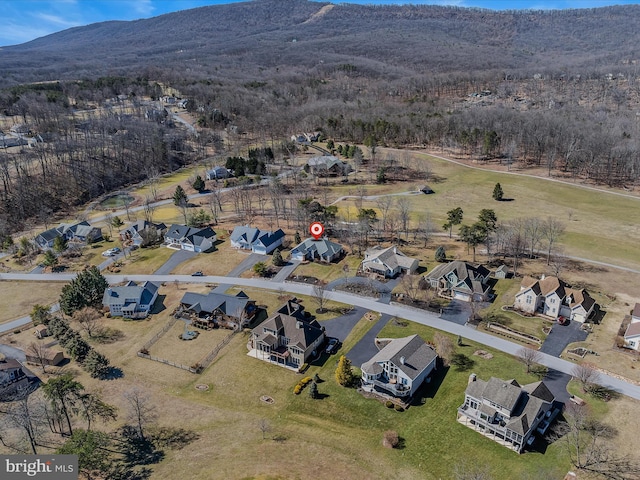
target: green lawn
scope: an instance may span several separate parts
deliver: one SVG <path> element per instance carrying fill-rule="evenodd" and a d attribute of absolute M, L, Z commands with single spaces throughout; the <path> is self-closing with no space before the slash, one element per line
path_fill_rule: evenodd
<path fill-rule="evenodd" d="M 625 197 L 604 192 L 598 192 L 572 185 L 548 181 L 544 179 L 511 175 L 504 173 L 473 169 L 440 160 L 425 154 L 413 153 L 415 160 L 429 162 L 433 172 L 440 180 L 429 183 L 436 192 L 432 195 L 411 195 L 404 197 L 411 202 L 413 219 L 429 211 L 435 225 L 442 225 L 446 220 L 446 212 L 459 205 L 464 211 L 464 223 L 471 223 L 475 221 L 482 208 L 494 208 L 499 220 L 509 221 L 516 218 L 536 216 L 542 218 L 553 216 L 566 224 L 566 233 L 560 240 L 567 254 L 640 267 L 640 261 L 635 240 L 640 232 L 638 225 L 632 219 L 637 217 L 640 199 Z M 405 182 L 378 188 L 367 186 L 367 195 L 409 190 Z M 499 202 L 492 200 L 493 188 L 497 182 L 501 182 L 506 198 L 514 200 Z M 355 218 L 356 212 L 351 199 L 337 204 L 344 216 L 349 208 L 350 218 Z M 355 191 L 354 187 L 342 186 L 332 188 L 336 197 Z M 362 207 L 376 209 L 375 201 L 365 201 Z"/>
<path fill-rule="evenodd" d="M 325 458 L 319 462 L 325 473 L 342 468 L 344 478 L 354 478 L 353 468 L 359 472 L 359 478 L 418 478 L 429 479 L 452 478 L 455 465 L 464 461 L 488 466 L 494 479 L 535 478 L 535 473 L 549 468 L 557 478 L 562 478 L 569 466 L 563 457 L 563 452 L 555 445 L 550 445 L 545 454 L 533 453 L 518 455 L 456 422 L 456 410 L 463 400 L 469 373 L 473 370 L 482 380 L 493 376 L 516 379 L 522 383 L 535 381 L 534 377 L 525 375 L 522 365 L 512 358 L 501 353 L 482 347 L 494 354 L 494 359 L 486 360 L 472 355 L 477 346 L 469 344 L 458 348 L 475 360 L 475 364 L 470 371 L 441 370 L 440 378 L 421 394 L 426 400 L 402 413 L 388 409 L 378 401 L 364 398 L 354 390 L 338 386 L 333 377 L 337 355 L 330 357 L 323 366 L 313 366 L 304 374 L 312 376 L 317 372 L 323 381 L 318 385 L 322 400 L 311 400 L 305 390 L 298 397 L 291 392 L 301 376 L 289 371 L 246 356 L 246 337 L 237 337 L 225 352 L 202 376 L 179 389 L 180 397 L 226 412 L 223 418 L 234 419 L 234 439 L 229 438 L 215 449 L 220 456 L 231 454 L 239 448 L 255 450 L 262 459 L 271 448 L 263 443 L 256 425 L 262 418 L 270 423 L 269 436 L 282 435 L 287 439 L 288 448 L 275 452 L 257 469 L 251 458 L 239 459 L 235 466 L 239 472 L 253 471 L 252 475 L 292 475 L 296 478 L 308 478 L 287 470 L 289 450 L 295 448 L 296 458 L 317 459 L 320 451 Z M 380 336 L 397 337 L 418 333 L 426 340 L 432 340 L 434 330 L 409 322 L 407 327 L 385 326 Z M 404 449 L 388 450 L 381 447 L 382 433 L 389 429 L 396 430 L 404 441 Z M 343 350 L 351 348 L 374 323 L 365 319 L 358 323 L 350 337 L 345 340 Z M 189 478 L 207 478 L 199 466 L 186 467 Z M 195 392 L 194 383 L 208 383 L 212 389 L 205 394 Z M 262 395 L 270 395 L 276 402 L 267 408 L 257 399 Z M 219 424 L 207 426 L 221 433 L 222 417 Z M 242 448 L 238 443 L 238 439 L 243 439 Z M 255 431 L 252 436 L 246 429 Z"/>
<path fill-rule="evenodd" d="M 294 271 L 294 275 L 303 275 L 317 278 L 327 283 L 345 276 L 343 269 L 346 264 L 349 268 L 348 276 L 355 276 L 362 259 L 355 255 L 348 255 L 339 262 L 329 264 L 314 262 L 299 265 Z"/>
<path fill-rule="evenodd" d="M 134 250 L 127 258 L 123 260 L 123 265 L 120 269 L 120 273 L 125 274 L 152 274 L 169 259 L 176 250 L 160 246 L 156 247 Z"/>

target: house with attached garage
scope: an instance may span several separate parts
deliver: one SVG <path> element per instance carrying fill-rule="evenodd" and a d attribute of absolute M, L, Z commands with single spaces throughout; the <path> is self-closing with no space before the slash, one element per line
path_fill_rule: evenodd
<path fill-rule="evenodd" d="M 539 314 L 554 319 L 561 317 L 582 323 L 587 320 L 596 307 L 596 301 L 583 289 L 575 289 L 556 277 L 543 275 L 540 279 L 527 276 L 521 282 L 520 292 L 515 295 L 514 309 L 531 314 Z"/>
<path fill-rule="evenodd" d="M 385 248 L 380 246 L 376 246 L 366 250 L 364 259 L 362 263 L 362 269 L 366 272 L 373 272 L 388 278 L 394 277 L 401 273 L 413 274 L 417 270 L 419 262 L 418 259 L 409 257 L 398 250 L 396 246 Z"/>
<path fill-rule="evenodd" d="M 387 344 L 368 361 L 361 366 L 362 376 L 362 389 L 371 392 L 378 392 L 402 398 L 410 398 L 436 367 L 437 355 L 434 348 L 417 335 L 413 335 L 408 337 L 390 340 Z"/>
<path fill-rule="evenodd" d="M 625 346 L 640 352 L 640 303 L 636 303 L 632 312 L 631 317 L 631 322 L 628 326 L 624 334 Z"/>
<path fill-rule="evenodd" d="M 465 393 L 464 403 L 458 408 L 457 421 L 471 428 L 498 443 L 519 453 L 528 445 L 532 444 L 537 433 L 543 436 L 561 409 L 561 404 L 556 403 L 554 396 L 543 382 L 536 382 L 521 387 L 516 380 L 503 380 L 493 377 L 488 381 L 478 380 L 475 374 L 471 374 Z"/>
<path fill-rule="evenodd" d="M 285 236 L 284 232 L 280 228 L 274 232 L 262 230 L 245 225 L 245 226 L 236 226 L 230 236 L 230 242 L 232 247 L 240 249 L 250 250 L 254 253 L 265 254 L 269 254 L 277 248 L 281 247 Z"/>
<path fill-rule="evenodd" d="M 184 226 L 186 225 L 173 224 L 166 230 L 164 244 L 170 248 L 179 249 L 196 252 L 203 252 L 211 249 L 216 241 L 216 233 L 209 227 L 201 228 Z"/>
<path fill-rule="evenodd" d="M 343 247 L 339 244 L 332 242 L 325 238 L 323 238 L 316 240 L 313 238 L 308 238 L 295 247 L 291 251 L 291 260 L 303 261 L 306 260 L 312 261 L 316 260 L 329 263 L 340 258 L 344 252 Z"/>
<path fill-rule="evenodd" d="M 255 357 L 283 366 L 294 368 L 299 368 L 316 354 L 325 341 L 325 334 L 324 329 L 316 320 L 299 316 L 293 316 L 282 313 L 277 313 L 252 330 L 251 337 L 248 343 L 248 348 Z"/>
<path fill-rule="evenodd" d="M 49 229 L 39 234 L 35 237 L 35 241 L 38 246 L 43 249 L 48 249 L 53 247 L 56 238 L 60 237 L 69 242 L 86 245 L 94 242 L 102 238 L 102 232 L 101 228 L 91 226 L 88 222 L 84 221 L 74 224 L 62 224 L 57 227 Z"/>
<path fill-rule="evenodd" d="M 111 286 L 106 289 L 103 295 L 103 305 L 109 312 L 113 316 L 121 316 L 124 318 L 137 319 L 146 318 L 153 306 L 158 296 L 158 285 L 148 281 L 141 284 L 129 280 L 124 286 Z"/>
<path fill-rule="evenodd" d="M 488 281 L 491 272 L 485 267 L 481 265 L 477 266 L 461 261 L 454 261 L 448 263 L 440 264 L 424 277 L 428 281 L 431 287 L 437 290 L 439 295 L 464 301 L 483 301 L 487 299 L 490 288 Z"/>
<path fill-rule="evenodd" d="M 124 245 L 135 245 L 139 246 L 151 237 L 157 238 L 161 240 L 167 229 L 166 225 L 163 223 L 155 223 L 144 220 L 139 220 L 120 232 L 119 233 L 120 238 Z"/>
<path fill-rule="evenodd" d="M 310 158 L 304 168 L 304 170 L 318 176 L 323 177 L 346 175 L 352 171 L 352 167 L 347 163 L 334 156 L 324 155 L 326 156 L 319 156 Z"/>
<path fill-rule="evenodd" d="M 221 166 L 215 166 L 211 170 L 206 171 L 206 180 L 212 180 L 225 179 L 231 176 L 229 171 L 225 167 Z"/>

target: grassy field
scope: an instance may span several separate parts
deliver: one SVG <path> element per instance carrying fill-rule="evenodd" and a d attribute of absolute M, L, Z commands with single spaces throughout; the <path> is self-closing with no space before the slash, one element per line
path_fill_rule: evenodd
<path fill-rule="evenodd" d="M 163 246 L 134 250 L 124 259 L 120 261 L 121 265 L 119 268 L 121 274 L 153 274 L 159 268 L 177 251 Z"/>
<path fill-rule="evenodd" d="M 38 282 L 2 281 L 0 284 L 0 298 L 6 299 L 0 309 L 0 323 L 4 323 L 30 314 L 32 309 L 35 304 L 40 304 L 49 305 L 58 301 L 62 288 L 64 284 L 59 282 Z M 33 294 L 37 291 L 37 295 Z"/>
<path fill-rule="evenodd" d="M 455 207 L 462 207 L 466 223 L 474 222 L 481 208 L 494 208 L 499 220 L 509 220 L 520 217 L 536 216 L 543 218 L 550 216 L 556 217 L 567 225 L 565 235 L 560 239 L 568 254 L 592 258 L 600 261 L 634 265 L 640 269 L 640 261 L 635 240 L 640 234 L 640 226 L 632 220 L 637 216 L 640 198 L 631 198 L 582 188 L 578 185 L 570 185 L 534 178 L 484 170 L 473 169 L 437 159 L 431 156 L 413 152 L 412 157 L 414 162 L 428 162 L 437 180 L 429 182 L 436 193 L 432 195 L 410 195 L 401 197 L 408 199 L 412 206 L 413 217 L 429 211 L 436 226 L 446 222 L 446 212 Z M 411 190 L 413 186 L 406 183 L 399 183 L 394 185 L 366 186 L 367 195 L 376 195 Z M 494 185 L 500 181 L 506 197 L 513 201 L 496 202 L 491 197 Z M 353 198 L 338 204 L 342 213 L 349 211 L 350 218 L 355 218 L 356 212 Z M 332 187 L 332 198 L 356 193 L 353 186 Z M 377 208 L 375 202 L 364 200 L 363 208 Z"/>
<path fill-rule="evenodd" d="M 305 375 L 319 374 L 323 381 L 318 385 L 322 400 L 311 400 L 305 391 L 297 397 L 291 391 L 302 375 L 249 357 L 246 350 L 247 333 L 238 334 L 203 374 L 196 375 L 137 357 L 135 353 L 145 341 L 159 331 L 185 291 L 208 291 L 206 285 L 167 285 L 160 290 L 164 310 L 142 321 L 104 320 L 107 325 L 124 331 L 123 339 L 108 345 L 96 345 L 97 349 L 108 356 L 124 373 L 121 379 L 103 382 L 90 378 L 73 364 L 68 367 L 88 389 L 101 389 L 105 400 L 123 408 L 122 394 L 134 386 L 144 388 L 159 407 L 158 425 L 177 426 L 195 431 L 198 439 L 180 451 L 166 450 L 166 459 L 153 467 L 152 479 L 173 478 L 178 471 L 183 477 L 196 480 L 261 478 L 302 479 L 346 478 L 407 480 L 452 478 L 455 465 L 462 462 L 486 466 L 495 480 L 534 479 L 541 472 L 550 472 L 553 478 L 562 478 L 569 466 L 559 445 L 551 444 L 544 454 L 535 452 L 518 455 L 456 422 L 456 409 L 462 403 L 469 373 L 473 371 L 480 378 L 515 378 L 523 384 L 536 380 L 526 375 L 523 366 L 511 357 L 468 341 L 458 350 L 475 360 L 471 371 L 442 370 L 428 389 L 418 393 L 420 401 L 403 413 L 391 411 L 378 401 L 364 398 L 354 390 L 339 387 L 332 378 L 338 355 L 327 357 L 324 364 L 312 365 Z M 202 335 L 194 343 L 176 340 L 180 324 L 153 348 L 189 360 L 210 340 Z M 409 322 L 403 327 L 389 323 L 378 336 L 396 338 L 416 333 L 431 341 L 436 330 Z M 600 405 L 594 403 L 594 412 L 610 420 L 625 412 L 630 415 L 639 404 L 626 398 Z M 348 351 L 374 325 L 377 313 L 371 319 L 363 318 L 344 342 L 340 353 Z M 271 310 L 281 303 L 278 292 L 244 289 L 250 296 Z M 382 433 L 389 429 L 396 430 L 403 440 L 403 449 L 389 450 L 382 446 Z M 472 355 L 480 347 L 495 356 L 489 360 Z M 259 400 L 262 395 L 272 396 L 274 404 L 270 405 Z M 199 384 L 208 384 L 208 391 L 199 391 L 194 387 Z M 632 442 L 625 431 L 619 438 Z M 263 435 L 260 423 L 268 427 Z M 28 342 L 29 334 L 21 334 Z"/>
<path fill-rule="evenodd" d="M 206 275 L 225 276 L 242 261 L 247 258 L 247 254 L 229 247 L 228 243 L 223 243 L 217 246 L 217 250 L 213 252 L 202 253 L 180 264 L 172 273 L 177 274 L 190 274 L 196 271 L 201 271 Z"/>
<path fill-rule="evenodd" d="M 328 264 L 315 262 L 301 264 L 294 270 L 294 275 L 301 275 L 314 277 L 324 282 L 328 283 L 332 281 L 345 276 L 345 273 L 343 269 L 345 265 L 348 267 L 348 276 L 354 276 L 357 272 L 362 259 L 355 255 L 346 255 L 340 262 Z"/>

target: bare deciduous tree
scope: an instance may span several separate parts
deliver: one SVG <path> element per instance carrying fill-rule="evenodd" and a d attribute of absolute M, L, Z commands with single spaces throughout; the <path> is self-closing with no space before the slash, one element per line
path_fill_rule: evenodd
<path fill-rule="evenodd" d="M 317 312 L 322 313 L 326 312 L 325 307 L 327 292 L 323 284 L 318 282 L 313 288 L 312 298 L 318 307 Z"/>
<path fill-rule="evenodd" d="M 589 417 L 587 408 L 570 403 L 566 407 L 563 415 L 564 421 L 558 423 L 554 429 L 555 436 L 560 445 L 562 445 L 573 466 L 595 478 L 601 478 L 615 480 L 632 480 L 640 477 L 640 461 L 636 458 L 619 454 L 614 451 L 611 440 L 618 433 L 608 425 Z"/>
<path fill-rule="evenodd" d="M 436 347 L 436 351 L 442 360 L 444 365 L 448 366 L 452 357 L 455 352 L 455 347 L 451 338 L 447 335 L 438 332 L 434 336 L 434 343 Z"/>
<path fill-rule="evenodd" d="M 91 339 L 101 328 L 103 316 L 95 309 L 90 307 L 86 307 L 73 313 L 72 317 L 86 333 Z"/>
<path fill-rule="evenodd" d="M 36 360 L 38 365 L 42 368 L 43 373 L 46 373 L 47 357 L 47 350 L 43 343 L 35 342 L 31 342 L 26 351 L 27 355 L 31 356 Z"/>
<path fill-rule="evenodd" d="M 402 278 L 400 283 L 403 292 L 412 302 L 416 302 L 420 297 L 423 292 L 420 286 L 420 282 L 422 277 L 418 275 L 405 274 Z"/>
<path fill-rule="evenodd" d="M 600 378 L 599 372 L 589 365 L 585 363 L 582 363 L 575 366 L 572 370 L 572 376 L 579 381 L 582 387 L 582 390 L 586 393 L 590 391 L 593 384 L 597 383 Z"/>
<path fill-rule="evenodd" d="M 269 422 L 265 419 L 261 419 L 259 423 L 259 428 L 262 433 L 262 438 L 265 439 L 266 437 L 266 433 L 268 433 L 269 432 L 271 428 Z"/>
<path fill-rule="evenodd" d="M 548 217 L 544 222 L 542 228 L 543 234 L 547 242 L 547 262 L 548 266 L 550 263 L 554 245 L 560 236 L 564 233 L 565 229 L 565 224 L 556 219 L 552 217 Z"/>
<path fill-rule="evenodd" d="M 154 422 L 157 418 L 156 407 L 151 401 L 149 397 L 149 393 L 137 387 L 125 392 L 123 396 L 126 402 L 126 417 L 128 422 L 132 423 L 140 439 L 145 440 L 145 431 L 148 425 Z"/>
<path fill-rule="evenodd" d="M 525 365 L 527 374 L 531 372 L 532 367 L 540 361 L 542 357 L 540 352 L 530 347 L 523 347 L 517 351 L 518 360 Z"/>
<path fill-rule="evenodd" d="M 399 219 L 402 231 L 403 231 L 405 236 L 405 240 L 407 239 L 409 227 L 411 204 L 408 198 L 404 197 L 398 198 L 396 203 L 398 208 L 399 214 Z"/>

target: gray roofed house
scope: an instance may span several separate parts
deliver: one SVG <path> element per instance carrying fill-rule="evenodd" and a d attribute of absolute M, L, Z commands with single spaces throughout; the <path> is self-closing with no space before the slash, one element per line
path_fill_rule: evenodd
<path fill-rule="evenodd" d="M 636 303 L 631 313 L 631 319 L 629 324 L 624 334 L 625 346 L 640 352 L 640 303 Z"/>
<path fill-rule="evenodd" d="M 23 370 L 22 364 L 18 361 L 12 358 L 7 358 L 0 362 L 0 387 L 3 388 L 20 380 L 26 378 L 26 376 Z"/>
<path fill-rule="evenodd" d="M 281 229 L 272 232 L 263 230 L 245 225 L 245 226 L 236 226 L 230 236 L 230 242 L 233 247 L 243 249 L 250 250 L 255 253 L 264 254 L 268 254 L 282 245 L 285 234 Z"/>
<path fill-rule="evenodd" d="M 472 374 L 465 393 L 465 400 L 463 404 L 458 410 L 458 421 L 463 424 L 472 428 L 495 441 L 518 452 L 522 452 L 526 445 L 531 443 L 534 433 L 544 434 L 555 417 L 560 411 L 557 405 L 554 406 L 555 398 L 543 381 L 535 382 L 521 387 L 515 379 L 506 381 L 493 377 L 488 381 L 479 380 Z"/>
<path fill-rule="evenodd" d="M 235 328 L 247 325 L 253 317 L 256 311 L 255 301 L 249 299 L 247 295 L 241 291 L 235 295 L 211 292 L 207 294 L 188 292 L 183 295 L 178 313 L 183 318 L 191 320 L 194 326 L 205 329 L 211 329 L 220 326 Z"/>
<path fill-rule="evenodd" d="M 362 376 L 362 388 L 366 391 L 387 393 L 397 397 L 410 398 L 436 367 L 437 355 L 433 347 L 429 345 L 418 335 L 411 336 L 392 340 L 388 343 L 368 361 L 361 366 Z"/>
<path fill-rule="evenodd" d="M 145 240 L 143 237 L 146 231 L 152 231 L 154 235 L 158 236 L 161 239 L 168 227 L 163 223 L 155 223 L 144 220 L 139 220 L 119 233 L 121 240 L 125 243 L 140 246 Z"/>
<path fill-rule="evenodd" d="M 467 301 L 475 300 L 480 301 L 486 300 L 490 287 L 486 282 L 489 278 L 490 272 L 487 268 L 481 265 L 477 266 L 461 261 L 455 261 L 439 265 L 424 277 L 430 284 L 432 288 L 436 288 L 439 295 L 460 300 Z"/>
<path fill-rule="evenodd" d="M 249 348 L 256 357 L 284 366 L 292 368 L 299 368 L 314 355 L 325 341 L 325 331 L 316 320 L 311 320 L 289 315 L 282 313 L 277 313 L 252 330 Z"/>
<path fill-rule="evenodd" d="M 45 249 L 52 248 L 56 238 L 61 237 L 70 242 L 85 244 L 89 244 L 102 238 L 102 232 L 101 228 L 91 226 L 88 222 L 85 221 L 74 224 L 62 224 L 57 227 L 47 230 L 41 233 L 35 237 L 35 241 L 41 248 Z"/>
<path fill-rule="evenodd" d="M 301 261 L 307 260 L 312 261 L 316 259 L 329 263 L 339 258 L 344 252 L 343 247 L 339 244 L 332 242 L 325 238 L 317 240 L 313 238 L 307 238 L 297 246 L 291 250 L 291 259 Z"/>
<path fill-rule="evenodd" d="M 200 228 L 176 224 L 172 224 L 167 230 L 164 236 L 166 245 L 171 248 L 177 248 L 188 251 L 201 252 L 211 249 L 216 240 L 216 234 L 210 227 Z"/>
<path fill-rule="evenodd" d="M 230 173 L 225 167 L 221 166 L 214 166 L 212 169 L 206 172 L 206 180 L 210 180 L 225 179 L 230 177 Z"/>
<path fill-rule="evenodd" d="M 125 285 L 109 287 L 105 290 L 103 297 L 103 304 L 109 311 L 112 316 L 121 316 L 124 318 L 138 319 L 147 317 L 157 298 L 159 286 L 149 281 L 139 284 L 133 281 L 129 281 Z"/>
<path fill-rule="evenodd" d="M 407 273 L 412 274 L 417 270 L 419 262 L 418 259 L 409 257 L 398 250 L 396 246 L 385 248 L 380 246 L 376 246 L 366 250 L 364 259 L 362 262 L 362 267 L 365 272 L 374 272 L 387 277 L 394 277 L 400 273 Z"/>
<path fill-rule="evenodd" d="M 352 171 L 352 167 L 347 163 L 334 156 L 327 155 L 323 156 L 318 156 L 310 158 L 304 168 L 306 171 L 318 176 L 331 176 L 346 175 Z"/>

